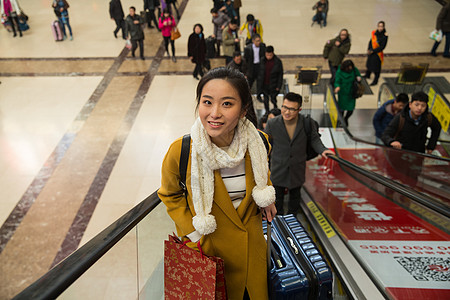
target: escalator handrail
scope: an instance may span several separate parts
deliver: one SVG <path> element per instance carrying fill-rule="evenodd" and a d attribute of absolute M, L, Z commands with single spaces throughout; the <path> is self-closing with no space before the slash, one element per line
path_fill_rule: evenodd
<path fill-rule="evenodd" d="M 381 84 L 379 88 L 377 102 L 377 107 L 379 108 L 385 103 L 381 103 L 380 101 L 381 97 L 381 93 L 382 93 L 384 87 L 388 87 L 387 88 L 393 96 L 395 99 L 395 94 L 391 89 L 388 83 L 386 82 L 385 82 Z"/>
<path fill-rule="evenodd" d="M 341 125 L 345 132 L 353 141 L 357 142 L 371 145 L 384 148 L 388 148 L 391 151 L 395 151 L 402 152 L 411 153 L 418 156 L 427 157 L 432 159 L 446 161 L 446 162 L 450 162 L 450 158 L 423 153 L 413 151 L 405 149 L 398 149 L 384 145 L 379 144 L 372 142 L 366 141 L 354 136 L 353 135 L 349 130 L 345 123 L 344 119 L 338 108 L 337 112 L 338 114 L 338 119 Z M 329 84 L 327 89 L 330 89 L 331 93 L 331 97 L 336 107 L 339 107 L 333 90 L 331 84 Z M 325 99 L 326 97 L 326 92 L 325 94 Z"/>
<path fill-rule="evenodd" d="M 427 82 L 422 85 L 422 90 L 426 90 L 424 89 L 428 86 L 430 86 L 435 90 L 436 94 L 440 94 L 439 95 L 446 103 L 448 107 L 450 107 L 450 103 L 443 93 L 440 90 L 437 85 L 432 82 Z"/>
<path fill-rule="evenodd" d="M 32 299 L 55 299 L 62 293 L 86 271 L 131 230 L 161 202 L 156 191 L 125 214 L 61 262 L 24 290 L 13 298 L 13 300 Z"/>
<path fill-rule="evenodd" d="M 350 162 L 342 158 L 335 155 L 329 155 L 328 157 L 334 160 L 340 164 L 345 166 L 359 173 L 364 176 L 369 178 L 413 200 L 447 217 L 450 218 L 450 211 L 447 206 L 441 203 L 437 202 L 431 197 L 425 194 L 420 193 L 413 189 L 409 187 L 399 183 L 392 180 L 387 179 L 383 176 L 374 172 L 369 171 Z"/>

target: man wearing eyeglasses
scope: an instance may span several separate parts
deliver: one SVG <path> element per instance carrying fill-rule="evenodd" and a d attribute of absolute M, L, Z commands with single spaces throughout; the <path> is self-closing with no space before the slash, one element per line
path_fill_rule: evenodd
<path fill-rule="evenodd" d="M 300 190 L 305 181 L 306 153 L 307 135 L 304 128 L 304 123 L 305 117 L 300 114 L 302 103 L 302 96 L 296 93 L 289 92 L 285 95 L 281 109 L 281 115 L 271 119 L 267 123 L 265 131 L 271 139 L 272 146 L 271 161 L 271 180 L 276 192 L 276 203 L 277 213 L 284 214 L 283 205 L 284 195 L 287 187 L 289 193 L 288 214 L 297 214 L 300 208 L 300 201 L 301 199 Z M 315 122 L 310 122 L 311 138 L 310 144 L 314 150 L 326 158 L 327 154 L 335 154 L 325 147 L 320 139 Z"/>

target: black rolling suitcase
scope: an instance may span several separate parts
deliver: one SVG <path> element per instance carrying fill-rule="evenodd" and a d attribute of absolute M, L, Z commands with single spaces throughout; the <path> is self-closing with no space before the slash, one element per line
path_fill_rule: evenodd
<path fill-rule="evenodd" d="M 270 299 L 305 299 L 312 300 L 318 299 L 323 300 L 328 299 L 332 299 L 332 273 L 329 267 L 315 245 L 298 220 L 292 214 L 284 216 L 276 216 L 272 222 L 271 230 L 267 228 L 267 223 L 263 220 L 263 225 L 264 233 L 271 235 L 271 249 L 270 260 L 271 262 L 268 273 L 269 295 Z"/>

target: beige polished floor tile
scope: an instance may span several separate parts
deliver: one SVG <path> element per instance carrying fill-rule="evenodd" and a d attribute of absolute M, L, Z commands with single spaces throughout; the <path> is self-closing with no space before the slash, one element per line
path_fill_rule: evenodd
<path fill-rule="evenodd" d="M 0 78 L 2 82 L 0 86 L 0 99 L 1 129 L 0 134 L 1 148 L 0 163 L 2 167 L 0 173 L 0 179 L 4 188 L 0 189 L 0 200 L 5 209 L 1 209 L 0 224 L 4 222 L 27 188 L 70 126 L 77 115 L 94 90 L 101 78 L 95 77 L 68 77 L 64 78 L 46 77 L 35 78 L 31 77 L 22 77 L 18 78 Z"/>

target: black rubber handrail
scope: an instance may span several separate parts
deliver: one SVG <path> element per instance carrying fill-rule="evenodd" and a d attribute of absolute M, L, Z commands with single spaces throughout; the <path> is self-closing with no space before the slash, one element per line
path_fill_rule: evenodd
<path fill-rule="evenodd" d="M 435 201 L 435 199 L 425 194 L 420 193 L 413 189 L 408 186 L 404 185 L 392 180 L 388 179 L 381 175 L 367 170 L 360 167 L 354 164 L 335 155 L 329 155 L 328 157 L 334 160 L 340 164 L 349 168 L 368 178 L 405 196 L 419 203 L 424 206 L 429 208 L 450 219 L 450 211 L 448 207 L 444 204 Z"/>
<path fill-rule="evenodd" d="M 354 141 L 379 147 L 389 149 L 389 151 L 394 151 L 406 153 L 411 153 L 418 156 L 426 157 L 434 159 L 443 161 L 450 162 L 450 158 L 439 156 L 432 155 L 430 154 L 417 152 L 405 149 L 398 149 L 384 145 L 382 145 L 372 142 L 367 141 L 354 136 L 353 135 L 349 130 L 345 123 L 344 119 L 339 110 L 340 109 L 337 109 L 338 117 L 338 119 L 342 127 L 348 136 Z M 336 108 L 339 108 L 336 98 L 333 92 L 332 91 L 331 96 L 332 100 L 335 104 Z M 330 83 L 327 87 L 333 91 L 333 89 L 331 84 Z M 325 98 L 327 94 L 325 92 Z"/>
<path fill-rule="evenodd" d="M 13 298 L 13 300 L 48 299 L 55 299 L 62 293 L 85 272 L 142 220 L 146 216 L 161 202 L 157 195 L 156 191 L 125 214 L 101 232 L 88 242 L 65 259 L 24 290 Z"/>

